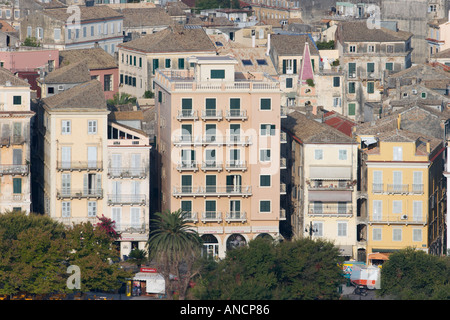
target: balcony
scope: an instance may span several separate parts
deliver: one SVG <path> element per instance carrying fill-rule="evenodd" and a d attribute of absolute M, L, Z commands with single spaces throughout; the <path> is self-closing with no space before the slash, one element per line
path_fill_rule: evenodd
<path fill-rule="evenodd" d="M 185 160 L 187 161 L 182 161 L 177 163 L 177 167 L 176 168 L 179 172 L 184 171 L 194 171 L 194 172 L 198 170 L 198 163 L 194 160 L 189 161 Z"/>
<path fill-rule="evenodd" d="M 223 170 L 223 166 L 222 162 L 214 160 L 207 160 L 202 162 L 201 169 L 203 171 L 219 171 L 219 172 Z"/>
<path fill-rule="evenodd" d="M 344 191 L 353 190 L 354 185 L 353 184 L 351 180 L 312 180 L 308 185 L 308 190 L 327 191 L 333 190 L 340 191 Z"/>
<path fill-rule="evenodd" d="M 57 199 L 79 199 L 83 198 L 92 199 L 96 199 L 103 198 L 103 189 L 99 188 L 97 189 L 58 189 L 57 192 Z"/>
<path fill-rule="evenodd" d="M 57 170 L 60 171 L 99 171 L 103 170 L 103 163 L 100 161 L 66 161 L 68 162 L 62 161 L 58 161 L 57 164 Z"/>
<path fill-rule="evenodd" d="M 280 169 L 287 169 L 287 159 L 284 157 L 280 157 Z"/>
<path fill-rule="evenodd" d="M 13 164 L 9 165 L 7 164 L 3 164 L 1 165 L 0 166 L 0 176 L 7 175 L 20 175 L 24 176 L 29 174 L 29 166 L 27 165 L 17 165 Z"/>
<path fill-rule="evenodd" d="M 411 225 L 420 225 L 424 226 L 427 224 L 427 220 L 422 216 L 417 216 L 405 214 L 385 214 L 378 216 L 370 216 L 368 220 L 369 225 L 376 224 L 382 224 Z"/>
<path fill-rule="evenodd" d="M 282 208 L 280 210 L 280 218 L 278 219 L 282 220 L 286 220 L 286 210 Z"/>
<path fill-rule="evenodd" d="M 248 118 L 246 110 L 240 110 L 232 109 L 228 109 L 225 116 L 226 120 L 230 121 L 231 120 L 241 120 L 243 121 L 247 119 Z"/>
<path fill-rule="evenodd" d="M 234 196 L 247 197 L 252 195 L 252 190 L 251 186 L 200 186 L 196 187 L 188 186 L 184 186 L 180 187 L 173 187 L 173 196 L 177 198 L 181 197 L 190 196 L 194 197 L 201 196 L 205 197 L 208 196 L 214 196 L 219 197 L 224 196 L 229 197 Z"/>
<path fill-rule="evenodd" d="M 205 109 L 206 110 L 202 110 L 201 115 L 202 120 L 206 121 L 207 120 L 216 120 L 218 121 L 222 120 L 222 111 L 218 110 Z"/>
<path fill-rule="evenodd" d="M 332 216 L 347 217 L 351 217 L 353 213 L 353 209 L 351 203 L 347 205 L 342 205 L 335 203 L 322 203 L 322 205 L 318 205 L 310 202 L 308 210 L 309 215 L 322 216 Z"/>
<path fill-rule="evenodd" d="M 202 144 L 205 145 L 217 145 L 219 146 L 224 144 L 224 137 L 215 135 L 208 134 L 202 137 Z"/>
<path fill-rule="evenodd" d="M 136 178 L 145 179 L 147 175 L 147 171 L 145 167 L 123 167 L 117 168 L 109 167 L 108 170 L 108 177 L 111 178 L 129 178 L 131 179 Z"/>
<path fill-rule="evenodd" d="M 377 183 L 373 183 L 372 186 L 372 192 L 375 193 L 382 193 L 384 192 L 384 188 L 383 184 Z"/>
<path fill-rule="evenodd" d="M 193 110 L 189 109 L 190 110 L 179 110 L 176 118 L 177 118 L 178 121 L 189 120 L 198 120 L 197 112 Z"/>
<path fill-rule="evenodd" d="M 185 211 L 184 213 L 183 211 L 183 216 L 184 220 L 188 222 L 197 223 L 198 221 L 198 219 L 197 212 L 189 212 Z"/>
<path fill-rule="evenodd" d="M 287 136 L 286 132 L 280 131 L 280 143 L 287 143 Z"/>
<path fill-rule="evenodd" d="M 114 225 L 114 229 L 119 232 L 122 233 L 144 233 L 149 231 L 149 226 L 143 223 L 142 224 L 138 223 L 131 223 L 133 224 L 127 223 L 119 223 L 115 222 Z"/>
<path fill-rule="evenodd" d="M 228 136 L 226 140 L 227 145 L 233 145 L 248 146 L 252 144 L 251 137 L 249 136 L 245 136 L 231 135 L 233 136 Z"/>
<path fill-rule="evenodd" d="M 230 211 L 226 213 L 225 221 L 228 223 L 236 222 L 240 222 L 243 223 L 247 220 L 246 216 L 246 212 L 236 211 Z"/>
<path fill-rule="evenodd" d="M 194 137 L 191 135 L 175 135 L 173 139 L 173 141 L 174 145 L 179 146 L 190 146 L 194 144 Z M 195 139 L 195 142 L 197 142 L 197 139 Z"/>
<path fill-rule="evenodd" d="M 225 169 L 228 171 L 243 171 L 247 170 L 247 166 L 246 161 L 242 160 L 229 160 L 231 161 L 226 161 Z"/>
<path fill-rule="evenodd" d="M 202 214 L 201 221 L 204 223 L 210 222 L 214 222 L 218 223 L 222 221 L 222 214 L 221 212 L 213 211 L 204 211 L 206 212 L 202 212 Z"/>
<path fill-rule="evenodd" d="M 146 203 L 146 195 L 144 194 L 108 194 L 108 205 L 132 205 L 130 206 L 137 205 L 145 205 Z"/>
<path fill-rule="evenodd" d="M 283 118 L 287 118 L 288 110 L 288 108 L 284 106 L 281 106 L 280 111 L 280 117 Z"/>
<path fill-rule="evenodd" d="M 387 184 L 386 192 L 389 194 L 408 194 L 409 186 L 406 184 Z"/>
<path fill-rule="evenodd" d="M 422 194 L 424 193 L 423 184 L 412 184 L 412 188 L 411 193 L 416 194 Z"/>

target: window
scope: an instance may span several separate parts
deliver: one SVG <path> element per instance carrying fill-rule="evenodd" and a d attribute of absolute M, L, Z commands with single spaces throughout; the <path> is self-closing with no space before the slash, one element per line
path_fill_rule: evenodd
<path fill-rule="evenodd" d="M 339 160 L 347 160 L 347 150 L 339 150 Z"/>
<path fill-rule="evenodd" d="M 260 101 L 260 110 L 271 110 L 271 99 L 269 98 L 262 98 Z"/>
<path fill-rule="evenodd" d="M 422 233 L 422 229 L 414 228 L 413 231 L 413 241 L 417 242 L 421 242 L 423 239 Z"/>
<path fill-rule="evenodd" d="M 270 213 L 271 211 L 271 201 L 269 200 L 261 200 L 259 206 L 259 211 L 262 213 Z"/>
<path fill-rule="evenodd" d="M 402 147 L 393 147 L 393 160 L 396 161 L 402 161 Z"/>
<path fill-rule="evenodd" d="M 291 78 L 286 78 L 286 88 L 293 88 L 293 79 Z"/>
<path fill-rule="evenodd" d="M 392 45 L 387 45 L 386 48 L 386 52 L 389 53 L 393 53 L 394 49 L 394 46 Z"/>
<path fill-rule="evenodd" d="M 321 149 L 318 149 L 314 150 L 314 159 L 317 160 L 322 160 L 323 158 L 323 150 Z"/>
<path fill-rule="evenodd" d="M 142 57 L 139 57 L 139 67 L 142 68 Z"/>
<path fill-rule="evenodd" d="M 71 203 L 67 201 L 65 201 L 61 203 L 61 205 L 62 213 L 61 211 L 62 217 L 70 217 L 71 215 Z"/>
<path fill-rule="evenodd" d="M 355 87 L 355 82 L 349 82 L 348 85 L 348 93 L 354 94 L 356 92 Z"/>
<path fill-rule="evenodd" d="M 258 65 L 267 65 L 267 61 L 264 59 L 258 59 L 256 60 Z"/>
<path fill-rule="evenodd" d="M 349 48 L 349 52 L 354 53 L 356 52 L 356 46 L 354 45 L 350 45 Z"/>
<path fill-rule="evenodd" d="M 260 161 L 263 162 L 270 162 L 271 160 L 271 150 L 269 149 L 261 149 L 260 152 Z"/>
<path fill-rule="evenodd" d="M 395 228 L 391 231 L 393 231 L 393 236 L 392 240 L 395 241 L 402 241 L 402 229 L 398 228 Z"/>
<path fill-rule="evenodd" d="M 61 133 L 64 134 L 71 134 L 71 121 L 69 120 L 62 120 L 62 129 Z"/>
<path fill-rule="evenodd" d="M 421 98 L 425 99 L 427 97 L 427 93 L 426 92 L 422 92 L 421 94 Z"/>
<path fill-rule="evenodd" d="M 97 215 L 97 202 L 95 201 L 88 201 L 88 217 L 96 217 Z"/>
<path fill-rule="evenodd" d="M 338 229 L 337 231 L 337 235 L 340 237 L 346 237 L 347 235 L 347 222 L 338 222 L 337 225 Z"/>
<path fill-rule="evenodd" d="M 402 212 L 402 200 L 393 200 L 392 205 L 392 213 L 397 214 L 401 214 Z"/>
<path fill-rule="evenodd" d="M 16 194 L 21 194 L 22 192 L 22 179 L 20 178 L 13 178 L 13 193 Z"/>
<path fill-rule="evenodd" d="M 371 53 L 375 52 L 375 46 L 373 45 L 368 45 L 367 50 L 370 54 Z"/>
<path fill-rule="evenodd" d="M 261 124 L 260 127 L 260 135 L 263 136 L 274 136 L 275 134 L 275 125 L 271 124 Z"/>
<path fill-rule="evenodd" d="M 61 29 L 59 28 L 55 28 L 54 31 L 54 40 L 60 40 L 61 38 Z"/>
<path fill-rule="evenodd" d="M 380 228 L 376 228 L 372 229 L 372 240 L 375 241 L 381 241 L 382 239 L 382 229 Z"/>
<path fill-rule="evenodd" d="M 260 175 L 260 187 L 270 187 L 271 185 L 271 176 L 269 175 Z"/>
<path fill-rule="evenodd" d="M 171 59 L 165 59 L 165 68 L 171 68 Z"/>
<path fill-rule="evenodd" d="M 382 217 L 382 200 L 373 200 L 372 215 L 372 220 L 375 221 L 381 221 Z"/>
<path fill-rule="evenodd" d="M 94 26 L 91 26 L 90 31 L 91 29 L 90 35 L 93 36 L 94 36 Z"/>
<path fill-rule="evenodd" d="M 88 134 L 97 134 L 97 120 L 88 120 Z"/>
<path fill-rule="evenodd" d="M 210 78 L 213 79 L 224 79 L 225 77 L 225 70 L 211 70 L 210 73 Z"/>
<path fill-rule="evenodd" d="M 283 74 L 296 74 L 297 72 L 297 60 L 295 59 L 285 59 L 284 58 L 282 67 L 283 69 Z"/>
<path fill-rule="evenodd" d="M 13 96 L 13 104 L 16 105 L 21 105 L 22 103 L 22 96 Z"/>
<path fill-rule="evenodd" d="M 315 230 L 314 233 L 314 235 L 319 237 L 323 236 L 323 222 L 313 222 L 313 230 Z"/>
<path fill-rule="evenodd" d="M 340 77 L 333 77 L 333 87 L 340 87 Z"/>
<path fill-rule="evenodd" d="M 27 28 L 27 37 L 31 37 L 32 33 L 32 28 L 33 27 L 29 26 Z"/>
<path fill-rule="evenodd" d="M 253 64 L 251 60 L 247 59 L 242 59 L 244 60 L 241 60 L 243 65 L 246 66 L 252 66 Z"/>
<path fill-rule="evenodd" d="M 192 212 L 192 201 L 181 201 L 181 208 L 183 215 L 184 218 L 191 218 Z"/>
<path fill-rule="evenodd" d="M 373 73 L 375 70 L 375 64 L 373 63 L 367 63 L 367 72 L 369 73 Z"/>
<path fill-rule="evenodd" d="M 67 30 L 68 38 L 69 39 L 73 38 L 72 37 L 71 33 L 71 29 L 69 29 Z"/>
<path fill-rule="evenodd" d="M 113 75 L 104 75 L 104 91 L 112 91 L 113 89 Z"/>
<path fill-rule="evenodd" d="M 152 70 L 153 74 L 155 74 L 155 72 L 159 67 L 159 61 L 158 59 L 154 59 L 152 60 L 153 68 Z"/>
<path fill-rule="evenodd" d="M 422 221 L 422 217 L 423 205 L 422 201 L 413 201 L 413 220 L 416 221 Z"/>
<path fill-rule="evenodd" d="M 393 63 L 386 63 L 385 65 L 385 69 L 391 71 L 393 70 Z"/>
<path fill-rule="evenodd" d="M 356 63 L 348 63 L 348 70 L 349 78 L 354 78 L 356 75 Z"/>
<path fill-rule="evenodd" d="M 54 94 L 54 87 L 48 87 L 47 89 L 47 93 L 50 94 Z"/>
<path fill-rule="evenodd" d="M 87 36 L 87 28 L 85 25 L 83 28 L 83 37 L 86 38 Z"/>
<path fill-rule="evenodd" d="M 350 116 L 354 116 L 356 112 L 356 104 L 354 103 L 349 103 L 348 106 L 348 115 Z"/>
<path fill-rule="evenodd" d="M 374 93 L 374 82 L 370 81 L 371 82 L 367 82 L 367 93 L 372 94 L 370 93 Z"/>
<path fill-rule="evenodd" d="M 382 171 L 373 171 L 373 192 L 382 192 L 383 190 L 383 184 Z"/>

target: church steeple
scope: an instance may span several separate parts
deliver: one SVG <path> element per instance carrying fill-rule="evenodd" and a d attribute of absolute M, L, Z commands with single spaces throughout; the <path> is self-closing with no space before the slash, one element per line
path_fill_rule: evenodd
<path fill-rule="evenodd" d="M 302 86 L 302 84 L 306 84 L 306 79 L 310 79 L 314 80 L 314 73 L 311 60 L 309 47 L 309 43 L 306 41 L 305 43 L 302 61 L 300 68 L 299 77 L 299 82 Z"/>

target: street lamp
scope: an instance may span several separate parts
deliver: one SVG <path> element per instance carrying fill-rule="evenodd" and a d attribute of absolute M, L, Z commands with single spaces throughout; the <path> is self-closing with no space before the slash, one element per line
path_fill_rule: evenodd
<path fill-rule="evenodd" d="M 311 220 L 309 226 L 306 226 L 305 228 L 305 232 L 310 234 L 309 235 L 310 239 L 312 238 L 313 233 L 319 232 L 318 231 L 317 227 L 314 227 L 312 222 Z"/>

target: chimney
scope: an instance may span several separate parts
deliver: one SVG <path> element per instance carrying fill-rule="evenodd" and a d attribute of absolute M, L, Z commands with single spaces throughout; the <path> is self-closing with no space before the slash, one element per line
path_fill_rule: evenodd
<path fill-rule="evenodd" d="M 252 44 L 252 48 L 256 47 L 255 46 L 256 32 L 257 31 L 253 29 L 252 31 L 251 29 Z"/>
<path fill-rule="evenodd" d="M 266 55 L 269 56 L 270 50 L 270 33 L 268 33 L 267 36 L 267 50 Z"/>

